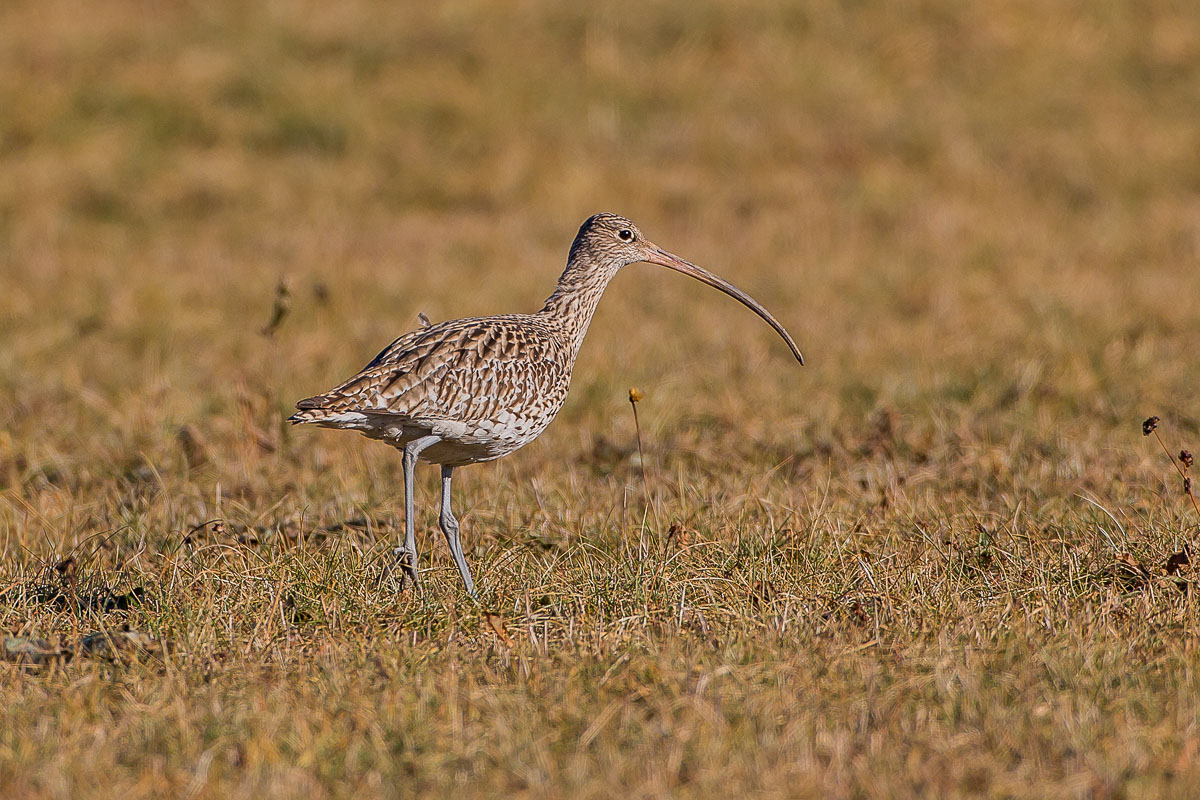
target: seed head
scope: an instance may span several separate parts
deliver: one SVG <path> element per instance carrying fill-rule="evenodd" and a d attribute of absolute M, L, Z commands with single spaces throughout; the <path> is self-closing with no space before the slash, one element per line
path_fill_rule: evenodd
<path fill-rule="evenodd" d="M 1160 419 L 1158 416 L 1151 416 L 1142 423 L 1143 436 L 1148 436 L 1154 432 Z"/>
<path fill-rule="evenodd" d="M 643 399 L 644 395 L 642 391 L 635 387 L 631 387 L 629 390 L 629 401 L 634 404 L 638 403 Z"/>
<path fill-rule="evenodd" d="M 1186 467 L 1189 468 L 1193 465 L 1193 456 L 1191 452 L 1187 450 L 1181 450 L 1179 457 L 1180 462 Z"/>
<path fill-rule="evenodd" d="M 1192 494 L 1192 479 L 1190 475 L 1185 475 L 1183 481 L 1183 485 L 1184 493 L 1188 495 Z"/>

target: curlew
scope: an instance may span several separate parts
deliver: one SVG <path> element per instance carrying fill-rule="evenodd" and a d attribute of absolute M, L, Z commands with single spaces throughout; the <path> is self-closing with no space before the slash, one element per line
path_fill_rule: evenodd
<path fill-rule="evenodd" d="M 614 214 L 596 214 L 583 223 L 572 245 L 566 267 L 540 312 L 460 319 L 423 326 L 394 340 L 354 377 L 325 393 L 300 401 L 289 422 L 356 431 L 400 449 L 404 463 L 405 541 L 396 551 L 405 571 L 404 586 L 418 584 L 419 559 L 415 544 L 414 473 L 418 459 L 441 466 L 440 525 L 469 595 L 476 596 L 474 582 L 460 543 L 460 526 L 451 509 L 451 481 L 456 467 L 499 459 L 537 438 L 557 415 L 566 397 L 577 355 L 604 289 L 623 266 L 644 261 L 682 272 L 733 297 L 759 315 L 781 336 L 801 365 L 804 358 L 786 329 L 758 302 L 723 279 L 650 243 L 630 220 Z"/>

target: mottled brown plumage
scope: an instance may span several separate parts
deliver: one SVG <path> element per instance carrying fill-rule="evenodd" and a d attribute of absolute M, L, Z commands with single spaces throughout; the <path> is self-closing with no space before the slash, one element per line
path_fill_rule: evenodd
<path fill-rule="evenodd" d="M 542 309 L 535 314 L 495 316 L 454 320 L 419 328 L 396 339 L 354 377 L 328 392 L 300 401 L 291 422 L 354 430 L 399 447 L 405 454 L 406 500 L 406 546 L 402 550 L 410 578 L 415 582 L 417 561 L 412 522 L 412 470 L 418 457 L 443 466 L 442 526 L 468 590 L 474 595 L 473 583 L 458 542 L 458 525 L 449 508 L 450 477 L 454 467 L 501 458 L 536 438 L 551 423 L 565 401 L 576 357 L 602 293 L 616 273 L 627 264 L 646 260 L 688 274 L 733 296 L 761 316 L 779 333 L 802 365 L 802 356 L 785 329 L 757 302 L 723 280 L 650 244 L 630 221 L 614 214 L 598 214 L 585 221 L 574 241 L 565 271 Z"/>

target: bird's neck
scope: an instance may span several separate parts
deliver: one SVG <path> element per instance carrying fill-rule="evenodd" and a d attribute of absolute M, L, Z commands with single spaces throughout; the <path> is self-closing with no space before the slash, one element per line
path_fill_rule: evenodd
<path fill-rule="evenodd" d="M 585 264 L 573 258 L 568 263 L 553 292 L 548 298 L 539 314 L 551 327 L 559 332 L 568 344 L 573 356 L 577 355 L 601 297 L 617 270 L 598 267 L 592 264 Z"/>

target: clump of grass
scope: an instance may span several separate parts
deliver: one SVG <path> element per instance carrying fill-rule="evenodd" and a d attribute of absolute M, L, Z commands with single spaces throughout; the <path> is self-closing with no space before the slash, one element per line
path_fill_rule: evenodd
<path fill-rule="evenodd" d="M 263 152 L 296 153 L 307 153 L 327 157 L 338 157 L 345 154 L 348 146 L 349 135 L 342 123 L 334 118 L 296 111 L 286 111 L 278 114 L 267 128 L 252 135 L 249 140 L 253 147 Z"/>

